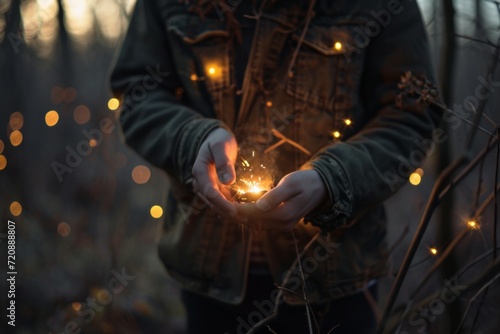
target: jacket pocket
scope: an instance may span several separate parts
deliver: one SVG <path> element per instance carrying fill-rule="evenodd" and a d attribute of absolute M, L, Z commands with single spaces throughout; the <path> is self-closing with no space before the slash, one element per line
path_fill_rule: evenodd
<path fill-rule="evenodd" d="M 326 26 L 310 25 L 302 43 L 287 86 L 287 93 L 293 96 L 298 101 L 320 110 L 351 109 L 355 101 L 356 96 L 355 91 L 359 86 L 361 74 L 363 68 L 364 52 L 354 46 L 354 35 L 357 25 L 344 23 Z M 302 32 L 298 30 L 293 36 L 295 47 L 299 42 Z"/>
<path fill-rule="evenodd" d="M 363 21 L 358 19 L 353 23 L 336 19 L 325 24 L 311 23 L 303 40 L 286 87 L 287 94 L 291 96 L 300 115 L 297 120 L 300 124 L 299 131 L 300 142 L 312 152 L 316 152 L 326 145 L 337 139 L 342 139 L 346 127 L 357 123 L 357 119 L 352 119 L 350 115 L 359 102 L 359 90 L 363 68 L 365 51 L 354 46 L 355 28 L 361 25 Z M 302 31 L 296 31 L 292 37 L 292 47 L 297 47 L 301 37 Z"/>
<path fill-rule="evenodd" d="M 228 31 L 226 31 L 224 23 L 217 19 L 203 18 L 186 14 L 179 14 L 168 19 L 166 27 L 169 38 L 170 51 L 174 61 L 176 70 L 185 88 L 196 96 L 203 95 L 203 87 L 208 92 L 218 115 L 222 110 L 222 95 L 231 88 L 230 40 Z"/>

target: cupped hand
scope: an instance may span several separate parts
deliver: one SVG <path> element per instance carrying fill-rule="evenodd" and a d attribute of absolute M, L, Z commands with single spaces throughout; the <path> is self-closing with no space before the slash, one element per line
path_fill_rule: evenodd
<path fill-rule="evenodd" d="M 235 205 L 230 201 L 231 195 L 227 187 L 235 182 L 236 177 L 234 168 L 234 164 L 237 156 L 237 143 L 235 137 L 228 131 L 223 128 L 217 128 L 209 134 L 201 146 L 192 169 L 193 179 L 193 189 L 211 208 L 221 215 L 232 217 L 236 216 L 237 212 Z"/>
<path fill-rule="evenodd" d="M 259 223 L 264 228 L 276 229 L 286 231 L 291 230 L 295 224 L 299 222 L 306 214 L 313 210 L 326 201 L 327 197 L 327 189 L 322 179 L 317 171 L 313 170 L 299 170 L 291 173 L 282 178 L 276 187 L 272 189 L 264 195 L 255 203 L 237 204 L 238 214 L 242 221 L 249 225 L 255 225 Z"/>

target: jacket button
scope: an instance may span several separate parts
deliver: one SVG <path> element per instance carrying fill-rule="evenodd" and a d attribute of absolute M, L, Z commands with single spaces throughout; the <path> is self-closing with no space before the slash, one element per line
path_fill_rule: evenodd
<path fill-rule="evenodd" d="M 221 289 L 227 289 L 231 284 L 231 280 L 228 276 L 222 275 L 218 275 L 220 276 L 216 276 L 213 282 L 213 286 L 216 288 Z"/>

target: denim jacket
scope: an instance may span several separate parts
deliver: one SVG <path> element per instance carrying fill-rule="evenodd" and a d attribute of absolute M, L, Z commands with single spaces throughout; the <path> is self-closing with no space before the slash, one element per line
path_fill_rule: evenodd
<path fill-rule="evenodd" d="M 170 275 L 186 288 L 229 303 L 239 303 L 244 297 L 253 234 L 234 221 L 220 218 L 196 198 L 192 190 L 192 167 L 199 147 L 210 131 L 221 126 L 233 131 L 239 141 L 246 136 L 258 136 L 264 127 L 272 127 L 307 150 L 310 154 L 291 145 L 280 145 L 275 163 L 282 174 L 309 167 L 318 171 L 328 189 L 329 201 L 311 215 L 319 217 L 314 225 L 301 221 L 293 228 L 300 249 L 308 245 L 301 262 L 304 269 L 309 301 L 319 302 L 351 294 L 387 272 L 386 222 L 382 202 L 401 187 L 408 175 L 403 175 L 401 164 L 417 168 L 422 159 L 412 159 L 416 152 L 424 155 L 420 142 L 431 136 L 438 117 L 436 110 L 419 105 L 414 98 L 407 98 L 401 106 L 396 106 L 397 84 L 407 70 L 431 80 L 433 76 L 424 26 L 415 1 L 317 0 L 311 18 L 307 20 L 309 1 L 269 1 L 258 15 L 249 59 L 242 87 L 236 87 L 234 77 L 234 39 L 218 12 L 233 8 L 223 7 L 203 17 L 189 11 L 189 6 L 177 0 L 138 0 L 129 28 L 111 76 L 111 88 L 122 100 L 120 119 L 125 140 L 129 146 L 154 165 L 166 171 L 171 181 L 159 254 Z M 297 257 L 292 234 L 263 229 L 258 234 L 266 254 L 271 272 L 279 285 Z M 301 292 L 300 280 L 292 275 L 285 282 L 289 289 Z M 302 303 L 299 297 L 286 293 L 287 303 Z M 241 106 L 235 111 L 236 94 L 241 94 Z M 269 144 L 279 140 L 271 137 Z"/>

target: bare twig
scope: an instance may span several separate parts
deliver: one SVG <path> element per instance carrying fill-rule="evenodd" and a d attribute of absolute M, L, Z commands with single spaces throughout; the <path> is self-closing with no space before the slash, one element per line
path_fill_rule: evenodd
<path fill-rule="evenodd" d="M 307 318 L 308 319 L 309 333 L 313 334 L 312 325 L 311 314 L 310 316 L 309 302 L 307 296 L 307 289 L 303 272 L 301 257 L 298 248 L 298 243 L 293 229 L 292 228 L 291 232 L 294 242 L 296 254 L 298 261 L 298 265 L 302 287 L 303 293 L 303 298 L 305 302 Z"/>
<path fill-rule="evenodd" d="M 498 274 L 480 288 L 478 292 L 470 299 L 467 305 L 466 309 L 460 322 L 455 332 L 455 334 L 457 334 L 461 328 L 469 310 L 471 306 L 473 301 L 486 289 L 488 289 L 491 284 L 500 277 L 500 274 Z"/>

